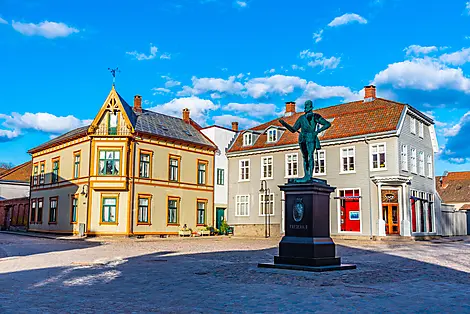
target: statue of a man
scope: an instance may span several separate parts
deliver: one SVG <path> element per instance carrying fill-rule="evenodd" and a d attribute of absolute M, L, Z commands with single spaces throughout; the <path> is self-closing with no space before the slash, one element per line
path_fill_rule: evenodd
<path fill-rule="evenodd" d="M 304 177 L 300 179 L 292 180 L 295 182 L 303 183 L 304 182 L 311 182 L 313 177 L 314 165 L 314 159 L 315 151 L 321 150 L 320 142 L 317 135 L 331 126 L 331 123 L 326 120 L 319 114 L 313 112 L 313 104 L 311 100 L 306 100 L 305 105 L 304 114 L 298 118 L 293 127 L 282 119 L 278 121 L 291 132 L 296 133 L 300 128 L 299 143 L 300 148 L 303 157 Z M 317 129 L 317 125 L 321 125 L 321 128 Z"/>

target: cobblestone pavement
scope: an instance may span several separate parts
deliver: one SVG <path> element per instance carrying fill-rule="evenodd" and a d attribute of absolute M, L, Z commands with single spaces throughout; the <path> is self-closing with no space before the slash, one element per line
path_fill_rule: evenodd
<path fill-rule="evenodd" d="M 424 242 L 398 243 L 338 241 L 338 253 L 345 263 L 355 263 L 359 269 L 337 272 L 315 273 L 262 269 L 256 268 L 257 262 L 271 262 L 277 251 L 278 239 L 249 239 L 218 237 L 190 239 L 99 240 L 82 242 L 34 238 L 0 233 L 0 313 L 135 313 L 162 312 L 167 313 L 290 312 L 351 313 L 356 312 L 379 313 L 397 312 L 444 313 L 470 313 L 470 241 L 439 243 Z"/>

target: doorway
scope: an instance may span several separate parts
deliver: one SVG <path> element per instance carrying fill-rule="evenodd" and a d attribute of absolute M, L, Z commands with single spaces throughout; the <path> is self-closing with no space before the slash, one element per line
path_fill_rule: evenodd
<path fill-rule="evenodd" d="M 216 228 L 219 229 L 222 224 L 222 223 L 225 219 L 225 208 L 216 208 Z"/>
<path fill-rule="evenodd" d="M 398 203 L 394 204 L 388 203 L 390 204 L 383 204 L 383 215 L 385 222 L 385 229 L 387 235 L 399 235 L 400 231 L 399 220 L 399 208 Z"/>
<path fill-rule="evenodd" d="M 11 220 L 10 216 L 11 212 L 11 207 L 9 206 L 4 209 L 4 219 L 2 227 L 1 225 L 1 230 L 9 230 L 10 228 L 10 224 Z"/>

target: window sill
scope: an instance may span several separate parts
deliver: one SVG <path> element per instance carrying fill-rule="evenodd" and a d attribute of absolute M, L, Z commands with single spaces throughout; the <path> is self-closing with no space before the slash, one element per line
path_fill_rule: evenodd
<path fill-rule="evenodd" d="M 240 180 L 237 182 L 250 182 L 250 180 Z"/>
<path fill-rule="evenodd" d="M 257 216 L 262 217 L 274 217 L 275 215 L 276 214 L 267 215 L 263 215 L 261 214 Z"/>
<path fill-rule="evenodd" d="M 137 222 L 137 224 L 135 225 L 140 226 L 151 226 L 151 223 L 141 222 Z"/>
<path fill-rule="evenodd" d="M 205 227 L 206 226 L 205 222 L 204 224 L 196 224 L 196 227 Z"/>
<path fill-rule="evenodd" d="M 260 180 L 273 180 L 273 177 L 264 178 L 262 177 L 261 176 Z"/>
<path fill-rule="evenodd" d="M 179 228 L 180 224 L 178 223 L 167 223 L 167 226 L 177 227 L 178 226 Z"/>
<path fill-rule="evenodd" d="M 78 223 L 76 222 L 70 222 L 70 224 L 74 225 Z"/>
<path fill-rule="evenodd" d="M 313 177 L 320 176 L 326 176 L 326 173 L 313 173 Z"/>
<path fill-rule="evenodd" d="M 375 172 L 386 171 L 387 170 L 386 166 L 385 168 L 376 168 L 378 169 L 374 168 L 371 168 L 370 170 L 371 172 Z"/>
<path fill-rule="evenodd" d="M 57 222 L 48 222 L 49 225 L 57 225 Z"/>
<path fill-rule="evenodd" d="M 118 223 L 116 222 L 100 222 L 99 225 L 116 225 L 117 227 Z"/>
<path fill-rule="evenodd" d="M 235 215 L 235 217 L 250 217 L 250 215 Z"/>
<path fill-rule="evenodd" d="M 341 175 L 344 174 L 356 174 L 356 173 L 355 169 L 354 171 L 346 171 L 338 173 Z"/>
<path fill-rule="evenodd" d="M 290 179 L 299 178 L 298 174 L 297 176 L 286 176 L 283 178 L 287 179 Z"/>

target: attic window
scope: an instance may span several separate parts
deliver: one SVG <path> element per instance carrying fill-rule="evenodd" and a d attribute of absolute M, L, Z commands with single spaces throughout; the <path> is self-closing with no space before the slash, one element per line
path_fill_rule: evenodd
<path fill-rule="evenodd" d="M 252 133 L 245 133 L 243 136 L 243 146 L 249 146 L 253 144 L 253 138 Z"/>
<path fill-rule="evenodd" d="M 193 136 L 192 133 L 191 134 L 188 130 L 184 130 L 184 133 L 189 136 Z"/>
<path fill-rule="evenodd" d="M 371 102 L 375 99 L 372 97 L 367 97 L 369 98 L 364 98 L 364 102 Z"/>
<path fill-rule="evenodd" d="M 276 142 L 278 138 L 278 133 L 277 129 L 272 129 L 268 130 L 268 137 L 267 142 Z"/>

